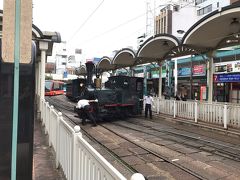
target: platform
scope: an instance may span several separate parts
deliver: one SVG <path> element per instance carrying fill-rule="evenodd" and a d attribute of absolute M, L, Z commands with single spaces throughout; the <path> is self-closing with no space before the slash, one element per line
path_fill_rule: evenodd
<path fill-rule="evenodd" d="M 61 170 L 59 170 L 54 167 L 55 165 L 54 159 L 51 147 L 48 146 L 47 135 L 44 134 L 43 129 L 40 123 L 37 119 L 35 122 L 34 129 L 34 134 L 33 161 L 33 180 L 65 180 L 64 176 Z"/>

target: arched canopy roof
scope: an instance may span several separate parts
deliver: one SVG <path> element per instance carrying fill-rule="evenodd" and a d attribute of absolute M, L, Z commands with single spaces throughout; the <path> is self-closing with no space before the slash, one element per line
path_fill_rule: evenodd
<path fill-rule="evenodd" d="M 135 52 L 131 49 L 127 48 L 125 48 L 121 50 L 116 53 L 112 61 L 112 63 L 115 67 L 116 68 L 122 68 L 132 66 L 135 64 L 136 56 Z"/>
<path fill-rule="evenodd" d="M 86 67 L 85 65 L 82 65 L 78 68 L 76 68 L 75 73 L 77 75 L 81 75 L 85 76 L 87 74 Z"/>
<path fill-rule="evenodd" d="M 111 64 L 112 59 L 106 56 L 103 56 L 97 64 L 96 67 L 98 70 L 103 71 L 113 70 L 114 68 L 114 66 L 115 65 Z"/>
<path fill-rule="evenodd" d="M 148 39 L 142 44 L 137 53 L 137 57 L 138 59 L 136 63 L 137 64 L 141 64 L 148 63 L 156 61 L 156 59 L 161 60 L 165 59 L 164 58 L 168 53 L 171 49 L 179 45 L 180 44 L 179 40 L 175 37 L 171 35 L 167 34 L 158 34 L 160 35 L 153 36 Z"/>
<path fill-rule="evenodd" d="M 240 9 L 239 5 L 231 5 L 215 11 L 206 16 L 193 25 L 186 33 L 183 38 L 182 43 L 189 46 L 197 48 L 202 52 L 206 52 L 211 50 L 215 50 L 221 48 L 231 46 L 238 44 L 239 44 L 238 36 L 236 36 L 236 33 L 239 33 L 240 27 L 240 22 L 239 24 L 240 16 Z"/>

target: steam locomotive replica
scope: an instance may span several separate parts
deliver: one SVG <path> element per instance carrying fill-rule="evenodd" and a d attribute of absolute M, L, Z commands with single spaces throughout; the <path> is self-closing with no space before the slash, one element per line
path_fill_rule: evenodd
<path fill-rule="evenodd" d="M 67 83 L 66 92 L 66 96 L 72 101 L 76 102 L 81 99 L 86 99 L 90 100 L 97 99 L 98 101 L 97 106 L 90 103 L 93 107 L 92 111 L 96 114 L 97 120 L 103 120 L 111 118 L 125 119 L 125 118 L 141 114 L 143 108 L 143 104 L 141 100 L 143 97 L 143 78 L 136 77 L 122 76 L 113 76 L 109 77 L 107 82 L 105 82 L 105 87 L 101 88 L 101 81 L 98 74 L 96 73 L 96 78 L 93 84 L 92 78 L 94 70 L 96 72 L 94 64 L 91 61 L 86 63 L 87 74 L 87 78 L 85 79 L 82 78 L 71 80 L 71 82 Z M 83 91 L 79 84 L 85 84 L 85 90 Z"/>

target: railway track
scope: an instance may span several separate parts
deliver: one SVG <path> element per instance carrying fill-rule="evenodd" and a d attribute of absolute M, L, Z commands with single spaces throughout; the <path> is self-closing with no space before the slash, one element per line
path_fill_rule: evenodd
<path fill-rule="evenodd" d="M 146 121 L 145 123 L 140 119 L 134 119 L 130 121 L 129 120 L 127 126 L 125 123 L 117 122 L 113 123 L 119 126 L 121 126 L 127 128 L 150 135 L 157 137 L 158 137 L 159 132 L 162 133 L 166 134 L 167 138 L 162 137 L 162 139 L 170 140 L 174 142 L 178 142 L 177 141 L 174 137 L 176 136 L 181 137 L 185 139 L 185 142 L 181 142 L 185 145 L 192 148 L 204 149 L 207 152 L 211 153 L 227 158 L 231 159 L 235 161 L 239 161 L 240 163 L 240 149 L 239 147 L 231 146 L 229 144 L 221 142 L 217 142 L 212 140 L 207 137 L 203 136 L 198 135 L 200 134 L 187 133 L 179 132 L 177 132 L 176 128 L 174 131 L 170 130 L 163 129 L 159 130 L 159 129 L 154 127 L 155 122 L 151 127 L 150 125 L 146 125 Z M 189 143 L 190 140 L 193 143 Z M 172 136 L 173 138 L 170 137 Z M 197 141 L 197 146 L 196 144 Z"/>
<path fill-rule="evenodd" d="M 217 143 L 204 137 L 199 138 L 199 135 L 188 133 L 183 133 L 178 130 L 160 128 L 155 124 L 147 125 L 148 122 L 141 119 L 131 119 L 128 121 L 117 121 L 109 123 L 102 123 L 95 128 L 88 126 L 89 125 L 81 127 L 86 137 L 98 144 L 111 154 L 112 158 L 113 157 L 131 172 L 135 172 L 137 171 L 145 175 L 146 179 L 212 179 L 213 176 L 217 179 L 225 175 L 231 175 L 224 170 L 214 168 L 214 173 L 206 172 L 206 169 L 211 169 L 211 165 L 208 164 L 195 159 L 191 157 L 192 153 L 188 154 L 171 147 L 176 146 L 184 146 L 189 149 L 194 153 L 202 152 L 211 154 L 211 158 L 222 157 L 219 159 L 230 159 L 235 161 L 233 162 L 239 162 L 239 155 L 236 155 L 239 149 L 230 146 L 230 152 L 225 150 L 229 148 L 226 144 Z M 71 105 L 58 99 L 51 98 L 49 101 L 57 109 L 62 112 L 67 119 L 73 123 L 80 123 L 72 119 L 68 114 L 73 112 L 73 102 Z M 186 164 L 187 160 L 192 160 L 194 162 L 199 164 L 191 165 L 193 163 Z M 240 171 L 238 171 L 233 175 L 233 179 L 239 175 L 240 175 Z M 182 162 L 181 157 L 186 160 Z M 232 171 L 236 168 L 233 166 Z M 203 167 L 195 167 L 200 165 Z"/>

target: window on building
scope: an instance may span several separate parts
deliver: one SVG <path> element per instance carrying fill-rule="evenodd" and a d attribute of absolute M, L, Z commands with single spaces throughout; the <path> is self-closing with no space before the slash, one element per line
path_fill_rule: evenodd
<path fill-rule="evenodd" d="M 212 11 L 212 5 L 208 5 L 210 6 L 207 6 L 198 10 L 197 13 L 198 16 L 200 16 L 208 13 Z"/>
<path fill-rule="evenodd" d="M 197 5 L 202 3 L 208 0 L 196 0 L 195 5 Z"/>

